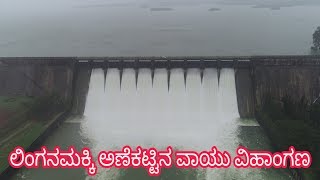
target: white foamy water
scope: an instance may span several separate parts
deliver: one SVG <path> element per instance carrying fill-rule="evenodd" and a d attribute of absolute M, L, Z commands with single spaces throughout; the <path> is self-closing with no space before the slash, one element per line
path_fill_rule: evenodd
<path fill-rule="evenodd" d="M 91 78 L 85 113 L 85 120 L 82 124 L 82 136 L 89 139 L 92 151 L 95 157 L 100 150 L 120 149 L 124 145 L 149 147 L 153 146 L 160 149 L 170 145 L 177 149 L 198 150 L 196 151 L 208 150 L 215 145 L 222 151 L 226 150 L 234 156 L 236 149 L 240 142 L 237 131 L 239 115 L 236 94 L 234 69 L 221 69 L 219 81 L 217 69 L 208 68 L 203 70 L 203 78 L 201 82 L 201 69 L 187 69 L 185 78 L 183 69 L 170 69 L 170 79 L 169 83 L 167 69 L 155 69 L 153 81 L 151 69 L 139 69 L 137 80 L 135 69 L 123 69 L 121 84 L 120 83 L 121 72 L 117 69 L 108 69 L 104 88 L 104 75 L 102 70 L 93 70 Z M 200 179 L 216 180 L 229 179 L 260 179 L 266 176 L 259 170 L 240 170 L 232 168 L 225 169 L 194 170 L 197 175 L 193 178 Z M 128 176 L 121 174 L 127 170 L 107 169 L 99 168 L 99 172 L 95 179 L 124 179 Z M 177 175 L 177 178 L 186 179 L 183 175 Z M 128 171 L 129 174 L 134 172 Z"/>

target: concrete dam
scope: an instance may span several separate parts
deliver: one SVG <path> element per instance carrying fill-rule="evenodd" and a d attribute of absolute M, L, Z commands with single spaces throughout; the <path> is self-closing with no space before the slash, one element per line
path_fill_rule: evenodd
<path fill-rule="evenodd" d="M 133 68 L 135 71 L 135 77 L 137 82 L 138 68 L 150 68 L 152 79 L 154 76 L 154 70 L 158 68 L 167 68 L 168 84 L 170 80 L 170 69 L 181 68 L 184 72 L 184 82 L 186 79 L 187 68 L 200 68 L 201 81 L 203 77 L 203 70 L 206 68 L 216 68 L 219 82 L 220 70 L 224 68 L 232 68 L 235 72 L 235 80 L 239 112 L 241 117 L 254 117 L 254 109 L 260 107 L 263 100 L 264 95 L 268 93 L 280 99 L 285 95 L 289 95 L 299 100 L 304 96 L 310 102 L 319 97 L 320 89 L 320 82 L 319 78 L 320 70 L 320 56 L 250 56 L 230 57 L 226 56 L 224 57 L 78 57 L 28 57 L 24 58 L 20 57 L 16 57 L 0 58 L 0 68 L 2 88 L 0 90 L 1 94 L 41 95 L 41 89 L 46 89 L 48 92 L 53 91 L 58 91 L 65 98 L 72 96 L 72 80 L 76 86 L 83 86 L 80 91 L 87 91 L 92 68 L 103 68 L 106 75 L 108 68 L 118 68 L 122 78 L 122 70 L 128 68 Z M 18 80 L 6 79 L 6 77 L 12 77 Z M 33 88 L 31 84 L 37 84 Z"/>
<path fill-rule="evenodd" d="M 59 122 L 55 129 L 50 130 L 38 143 L 50 146 L 60 144 L 64 145 L 89 146 L 94 154 L 103 149 L 115 149 L 125 145 L 133 145 L 154 146 L 160 148 L 171 145 L 178 149 L 191 149 L 200 150 L 207 149 L 214 145 L 229 151 L 234 151 L 239 144 L 255 149 L 272 149 L 274 144 L 273 139 L 267 137 L 272 133 L 259 117 L 259 112 L 263 108 L 267 95 L 280 102 L 286 96 L 292 97 L 293 101 L 300 102 L 303 97 L 311 105 L 320 95 L 320 56 L 254 56 L 228 57 L 223 57 L 30 57 L 26 58 L 20 57 L 0 58 L 0 95 L 5 97 L 18 96 L 36 97 L 52 93 L 56 93 L 65 100 L 69 102 L 68 116 Z M 172 168 L 164 172 L 164 179 L 215 179 L 303 179 L 300 171 L 290 170 L 261 169 L 191 170 L 184 171 Z M 129 179 L 133 177 L 144 179 L 149 178 L 136 170 L 112 170 L 100 170 L 97 179 Z M 58 178 L 57 171 L 33 171 L 22 169 L 12 175 L 9 179 L 35 178 L 47 172 L 52 179 Z M 80 171 L 67 173 L 67 177 L 76 177 L 80 179 L 89 179 Z"/>

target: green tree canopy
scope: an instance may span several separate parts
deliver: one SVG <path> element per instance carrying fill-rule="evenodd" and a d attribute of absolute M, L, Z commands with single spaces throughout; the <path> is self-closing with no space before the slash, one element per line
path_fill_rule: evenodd
<path fill-rule="evenodd" d="M 313 34 L 313 45 L 311 49 L 313 52 L 318 52 L 319 54 L 320 48 L 320 25 Z"/>

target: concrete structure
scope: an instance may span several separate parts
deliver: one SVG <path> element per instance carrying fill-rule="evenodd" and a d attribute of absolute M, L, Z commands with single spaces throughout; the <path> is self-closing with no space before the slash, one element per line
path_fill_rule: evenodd
<path fill-rule="evenodd" d="M 235 74 L 239 112 L 242 117 L 254 117 L 256 109 L 260 108 L 263 103 L 264 97 L 268 94 L 279 100 L 286 95 L 293 96 L 297 102 L 303 97 L 312 103 L 319 96 L 320 90 L 320 56 L 313 56 L 303 55 L 301 56 L 228 56 L 218 57 L 214 56 L 208 57 L 203 56 L 185 57 L 4 57 L 0 58 L 0 95 L 12 94 L 36 95 L 40 95 L 42 90 L 50 92 L 57 92 L 66 97 L 71 96 L 71 83 L 72 75 L 77 75 L 75 98 L 77 102 L 73 103 L 81 109 L 74 110 L 75 113 L 82 113 L 87 91 L 91 68 L 117 68 L 121 69 L 126 68 L 149 68 L 153 69 L 158 68 L 168 68 L 168 78 L 170 75 L 170 69 L 175 68 L 199 68 L 201 69 L 210 67 L 218 69 L 218 73 L 221 68 L 235 68 Z"/>

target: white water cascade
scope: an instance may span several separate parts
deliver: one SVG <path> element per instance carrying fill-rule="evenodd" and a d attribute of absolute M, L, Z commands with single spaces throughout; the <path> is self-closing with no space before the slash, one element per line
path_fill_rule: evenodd
<path fill-rule="evenodd" d="M 202 80 L 200 69 L 187 69 L 185 78 L 183 69 L 171 69 L 169 79 L 167 69 L 155 69 L 153 81 L 151 69 L 139 69 L 137 78 L 135 69 L 124 69 L 122 73 L 117 69 L 108 69 L 106 78 L 102 69 L 96 69 L 92 71 L 89 90 L 85 112 L 85 120 L 82 124 L 82 135 L 89 139 L 89 144 L 94 155 L 103 150 L 120 150 L 124 145 L 150 147 L 162 149 L 170 145 L 177 149 L 196 150 L 196 151 L 209 150 L 212 146 L 216 146 L 222 151 L 226 150 L 234 155 L 236 149 L 239 144 L 237 134 L 237 120 L 239 116 L 236 94 L 234 69 L 221 69 L 219 80 L 217 69 L 206 68 L 203 72 Z M 245 178 L 251 171 L 240 171 L 233 168 L 228 169 L 195 170 L 198 174 L 196 179 L 230 179 Z M 113 169 L 108 170 L 100 168 L 96 179 L 119 179 L 121 175 L 120 170 Z M 104 79 L 106 79 L 104 88 Z M 259 178 L 261 176 L 253 176 Z"/>

